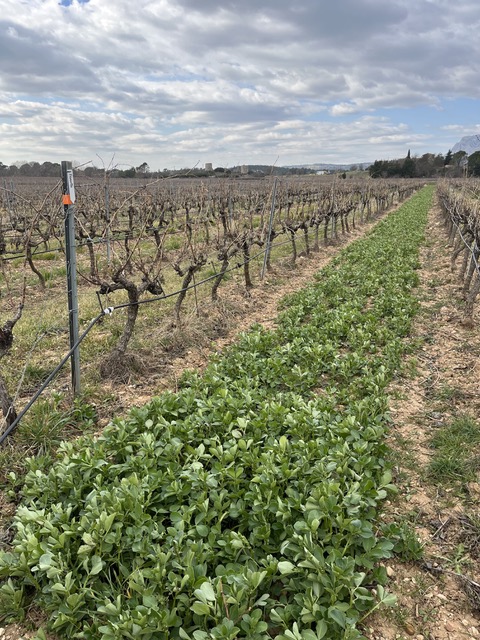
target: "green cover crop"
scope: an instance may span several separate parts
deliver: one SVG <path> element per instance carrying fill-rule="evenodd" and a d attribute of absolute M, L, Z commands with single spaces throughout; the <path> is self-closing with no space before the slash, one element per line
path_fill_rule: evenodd
<path fill-rule="evenodd" d="M 386 387 L 398 368 L 405 350 L 404 341 L 417 306 L 411 291 L 417 281 L 418 252 L 433 191 L 427 187 L 379 224 L 369 236 L 352 244 L 305 289 L 285 299 L 276 332 L 254 327 L 222 355 L 215 358 L 203 374 L 185 374 L 179 393 L 167 393 L 107 427 L 98 439 L 87 437 L 61 445 L 55 462 L 31 460 L 15 522 L 16 532 L 11 551 L 0 554 L 1 609 L 19 614 L 31 598 L 49 614 L 51 628 L 61 637 L 100 640 L 125 638 L 206 640 L 211 639 L 361 639 L 359 623 L 374 608 L 393 599 L 382 587 L 386 576 L 378 561 L 391 556 L 400 537 L 392 525 L 385 529 L 375 520 L 380 505 L 392 487 L 386 460 L 385 432 L 389 423 Z"/>

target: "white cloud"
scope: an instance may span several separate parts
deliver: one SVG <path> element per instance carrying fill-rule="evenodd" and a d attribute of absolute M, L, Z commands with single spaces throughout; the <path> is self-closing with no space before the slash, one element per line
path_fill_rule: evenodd
<path fill-rule="evenodd" d="M 478 4 L 470 0 L 455 3 L 445 0 L 349 0 L 333 3 L 328 0 L 303 0 L 301 4 L 283 0 L 222 0 L 136 0 L 95 0 L 63 6 L 56 0 L 0 0 L 0 57 L 3 65 L 0 80 L 0 160 L 11 163 L 17 157 L 57 160 L 75 146 L 74 157 L 90 157 L 113 149 L 131 157 L 131 165 L 147 160 L 152 167 L 170 166 L 172 157 L 186 165 L 196 162 L 200 153 L 249 162 L 249 156 L 267 162 L 280 155 L 284 164 L 305 161 L 358 161 L 404 153 L 405 144 L 417 145 L 419 151 L 446 151 L 472 123 L 471 113 L 480 98 L 480 53 Z M 417 107 L 438 112 L 447 100 L 460 100 L 471 98 L 470 113 L 455 118 L 455 129 L 437 118 L 439 135 L 414 120 Z"/>
<path fill-rule="evenodd" d="M 342 115 L 357 113 L 361 111 L 361 107 L 353 103 L 342 102 L 337 104 L 333 105 L 330 110 L 333 116 L 340 116 Z"/>

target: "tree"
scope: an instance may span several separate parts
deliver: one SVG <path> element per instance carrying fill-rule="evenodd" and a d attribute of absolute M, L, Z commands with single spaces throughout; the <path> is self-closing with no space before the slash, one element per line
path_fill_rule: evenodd
<path fill-rule="evenodd" d="M 467 156 L 466 152 L 462 150 L 455 152 L 452 157 L 452 161 L 455 166 L 462 166 L 464 163 Z"/>
<path fill-rule="evenodd" d="M 128 178 L 135 178 L 136 176 L 136 171 L 134 167 L 131 167 L 130 169 L 119 171 L 119 177 Z"/>
<path fill-rule="evenodd" d="M 409 149 L 406 157 L 403 163 L 401 171 L 401 176 L 407 178 L 411 178 L 415 177 L 416 172 L 416 168 L 415 161 L 411 158 L 410 149 Z"/>
<path fill-rule="evenodd" d="M 136 172 L 143 176 L 148 176 L 146 175 L 150 173 L 150 168 L 147 162 L 143 162 L 142 164 L 137 167 L 136 168 Z"/>
<path fill-rule="evenodd" d="M 447 166 L 451 164 L 453 155 L 451 150 L 449 149 L 446 156 L 445 157 L 444 162 L 444 166 Z"/>
<path fill-rule="evenodd" d="M 469 174 L 476 177 L 480 177 L 480 151 L 476 151 L 468 157 L 468 168 Z"/>
<path fill-rule="evenodd" d="M 374 160 L 376 161 L 368 168 L 369 175 L 373 178 L 378 178 L 383 177 L 385 170 L 386 172 L 386 166 L 385 168 L 386 162 L 384 161 L 378 160 Z"/>
<path fill-rule="evenodd" d="M 47 161 L 40 166 L 40 176 L 58 177 L 61 173 L 61 167 L 59 163 L 54 163 Z"/>

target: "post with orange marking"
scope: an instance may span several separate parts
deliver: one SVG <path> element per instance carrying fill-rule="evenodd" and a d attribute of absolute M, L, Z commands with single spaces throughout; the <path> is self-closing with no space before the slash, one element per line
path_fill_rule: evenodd
<path fill-rule="evenodd" d="M 67 284 L 69 319 L 70 349 L 73 349 L 71 357 L 71 372 L 72 388 L 74 396 L 80 395 L 80 368 L 79 347 L 74 348 L 78 341 L 79 334 L 78 323 L 78 304 L 76 262 L 75 225 L 74 209 L 75 193 L 72 162 L 62 161 L 61 165 L 63 188 L 63 198 L 66 258 Z"/>

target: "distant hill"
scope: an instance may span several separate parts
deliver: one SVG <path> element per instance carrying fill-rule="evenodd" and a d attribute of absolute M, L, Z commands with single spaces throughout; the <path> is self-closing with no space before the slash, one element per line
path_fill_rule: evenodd
<path fill-rule="evenodd" d="M 469 155 L 477 151 L 480 151 L 480 135 L 473 135 L 469 136 L 464 136 L 459 142 L 455 144 L 451 151 L 455 153 L 459 151 L 465 151 Z"/>
<path fill-rule="evenodd" d="M 368 168 L 373 162 L 366 162 L 362 163 L 336 164 L 323 163 L 291 165 L 286 168 L 303 168 L 308 169 L 314 171 L 322 171 L 320 170 L 332 171 L 349 170 L 353 167 L 364 169 Z"/>
<path fill-rule="evenodd" d="M 303 164 L 279 166 L 263 165 L 254 165 L 250 164 L 231 168 L 231 171 L 235 173 L 248 173 L 250 175 L 286 175 L 298 173 L 301 174 L 314 173 L 320 171 L 334 172 L 339 171 L 347 171 L 353 169 L 358 169 L 362 170 L 366 169 L 373 163 L 368 162 L 366 163 L 359 163 L 337 164 L 325 163 Z M 215 169 L 216 172 L 220 170 Z"/>

